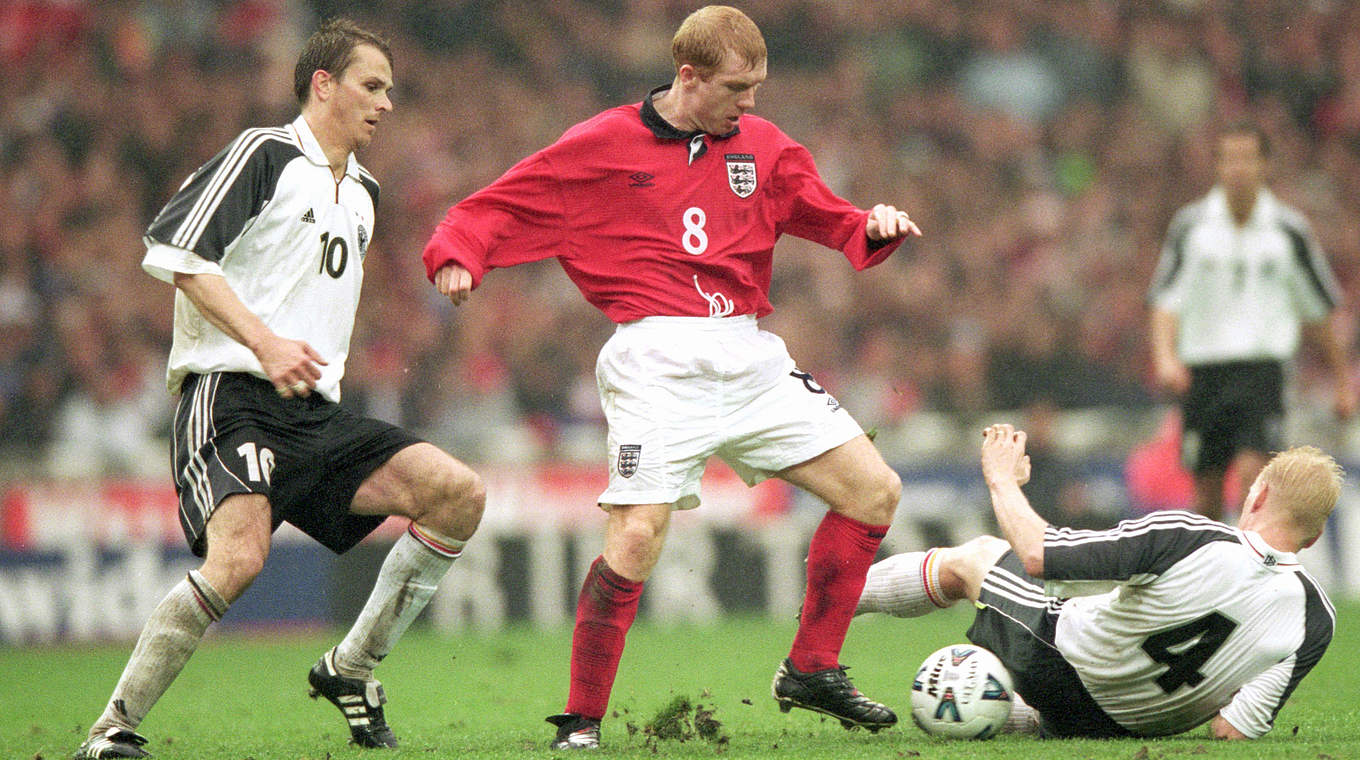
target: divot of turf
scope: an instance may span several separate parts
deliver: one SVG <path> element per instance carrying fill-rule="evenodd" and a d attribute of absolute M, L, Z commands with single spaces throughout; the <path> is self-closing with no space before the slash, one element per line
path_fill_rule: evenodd
<path fill-rule="evenodd" d="M 715 718 L 716 706 L 708 706 L 693 701 L 686 695 L 677 695 L 657 713 L 655 717 L 644 725 L 642 732 L 647 738 L 647 743 L 654 749 L 658 741 L 675 741 L 682 742 L 699 738 L 720 746 L 725 746 L 729 741 L 729 737 L 722 733 L 722 723 Z"/>

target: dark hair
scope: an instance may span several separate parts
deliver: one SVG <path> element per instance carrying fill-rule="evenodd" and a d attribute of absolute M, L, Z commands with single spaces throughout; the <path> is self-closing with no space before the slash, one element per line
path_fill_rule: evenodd
<path fill-rule="evenodd" d="M 1232 136 L 1248 136 L 1256 138 L 1261 158 L 1268 158 L 1272 149 L 1269 138 L 1263 129 L 1256 122 L 1245 119 L 1239 119 L 1228 123 L 1217 132 L 1219 140 Z"/>
<path fill-rule="evenodd" d="M 307 40 L 296 64 L 294 75 L 294 92 L 300 104 L 305 104 L 309 98 L 312 75 L 318 70 L 324 70 L 337 77 L 344 71 L 353 59 L 353 51 L 357 45 L 368 44 L 378 49 L 387 58 L 389 65 L 393 64 L 391 49 L 387 39 L 360 26 L 349 18 L 335 17 L 324 22 Z"/>

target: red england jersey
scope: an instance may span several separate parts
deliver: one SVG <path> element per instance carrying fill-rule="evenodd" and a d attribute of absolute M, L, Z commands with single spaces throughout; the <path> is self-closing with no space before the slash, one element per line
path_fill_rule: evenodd
<path fill-rule="evenodd" d="M 786 232 L 841 251 L 857 270 L 886 260 L 901 240 L 877 246 L 865 236 L 868 213 L 835 195 L 820 178 L 808 151 L 765 119 L 745 114 L 734 132 L 722 136 L 680 131 L 661 118 L 650 101 L 660 88 L 641 103 L 610 109 L 568 130 L 556 143 L 522 160 L 494 182 L 450 208 L 422 254 L 429 277 L 451 262 L 470 271 L 475 288 L 489 269 L 555 257 L 586 298 L 618 324 L 649 316 L 768 315 L 773 245 Z"/>

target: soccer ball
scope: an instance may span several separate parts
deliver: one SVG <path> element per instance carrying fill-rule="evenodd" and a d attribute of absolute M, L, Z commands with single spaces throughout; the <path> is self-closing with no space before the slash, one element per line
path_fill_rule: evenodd
<path fill-rule="evenodd" d="M 1010 714 L 1013 699 L 1012 678 L 998 658 L 988 650 L 969 644 L 956 644 L 939 649 L 926 658 L 913 679 L 911 698 L 913 719 L 922 730 L 934 736 L 963 739 L 986 739 L 999 732 L 1004 726 Z"/>

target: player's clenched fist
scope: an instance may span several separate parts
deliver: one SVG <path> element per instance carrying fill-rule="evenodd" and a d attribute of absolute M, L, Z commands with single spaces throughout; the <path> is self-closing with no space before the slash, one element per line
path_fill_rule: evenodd
<path fill-rule="evenodd" d="M 877 204 L 871 210 L 866 225 L 866 235 L 870 240 L 879 241 L 889 241 L 908 236 L 921 236 L 921 229 L 908 217 L 907 213 L 887 204 Z"/>
<path fill-rule="evenodd" d="M 1028 481 L 1030 474 L 1030 460 L 1025 451 L 1027 436 L 1024 431 L 1016 430 L 1012 425 L 1003 423 L 990 426 L 984 429 L 981 460 L 984 477 L 988 484 L 998 484 L 1007 480 L 1023 485 Z"/>
<path fill-rule="evenodd" d="M 450 264 L 441 268 L 436 272 L 434 284 L 439 292 L 447 296 L 454 305 L 459 305 L 467 299 L 472 288 L 472 277 L 468 270 L 457 264 Z"/>

